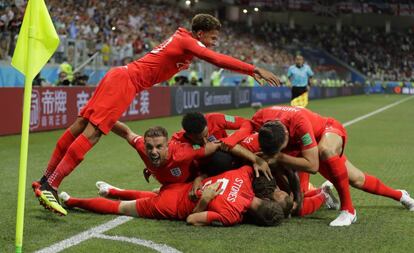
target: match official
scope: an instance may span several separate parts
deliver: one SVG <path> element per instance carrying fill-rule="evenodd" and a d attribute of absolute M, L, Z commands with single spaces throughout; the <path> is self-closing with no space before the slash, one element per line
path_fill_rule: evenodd
<path fill-rule="evenodd" d="M 302 106 L 305 107 L 307 104 L 308 99 L 307 95 L 307 91 L 308 91 L 314 74 L 308 64 L 304 64 L 304 59 L 302 55 L 297 55 L 295 59 L 295 65 L 290 66 L 288 70 L 287 76 L 290 81 L 292 86 L 291 97 L 291 103 L 296 102 L 295 98 L 299 98 L 301 96 L 305 96 L 303 100 L 306 101 Z M 295 103 L 291 105 L 296 105 Z"/>

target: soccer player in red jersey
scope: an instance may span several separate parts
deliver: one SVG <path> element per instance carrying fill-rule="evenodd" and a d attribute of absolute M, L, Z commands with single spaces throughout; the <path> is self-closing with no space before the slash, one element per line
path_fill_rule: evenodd
<path fill-rule="evenodd" d="M 251 133 L 253 128 L 251 121 L 238 116 L 232 116 L 219 113 L 211 113 L 204 115 L 199 112 L 190 112 L 183 116 L 182 123 L 183 130 L 173 135 L 172 139 L 185 143 L 189 143 L 198 146 L 203 146 L 207 143 L 218 140 L 223 141 L 222 150 L 228 151 L 234 155 L 252 163 L 257 177 L 259 176 L 259 171 L 262 171 L 269 180 L 272 177 L 270 169 L 267 163 L 262 159 L 236 143 L 240 141 Z M 194 180 L 194 184 L 193 189 L 190 193 L 190 198 L 196 199 L 195 193 L 201 186 L 201 181 L 206 177 L 216 175 L 208 173 L 209 174 L 202 174 Z M 207 158 L 202 161 L 197 161 L 201 163 L 200 167 L 203 167 L 203 163 L 209 163 L 209 158 Z M 228 137 L 226 130 L 238 130 L 229 136 Z M 232 168 L 226 167 L 225 171 Z M 223 172 L 222 170 L 217 173 Z"/>
<path fill-rule="evenodd" d="M 217 140 L 221 141 L 231 148 L 233 147 L 247 136 L 251 134 L 253 127 L 251 121 L 241 117 L 228 115 L 221 113 L 211 113 L 203 114 L 199 112 L 195 112 L 191 113 L 187 113 L 183 118 L 182 123 L 183 129 L 172 136 L 172 139 L 175 140 L 203 146 L 205 143 Z M 226 130 L 236 130 L 232 135 L 228 136 Z M 201 135 L 197 130 L 198 128 L 202 129 Z"/>
<path fill-rule="evenodd" d="M 253 76 L 259 81 L 263 79 L 271 85 L 280 85 L 279 78 L 270 72 L 222 54 L 217 53 L 209 49 L 217 42 L 221 25 L 217 19 L 207 14 L 198 14 L 192 20 L 192 32 L 181 27 L 168 39 L 143 57 L 125 66 L 113 68 L 104 77 L 96 89 L 94 94 L 80 113 L 79 117 L 64 133 L 59 139 L 54 150 L 41 180 L 32 184 L 41 204 L 47 208 L 62 215 L 66 215 L 66 211 L 61 207 L 57 199 L 57 190 L 63 179 L 71 173 L 83 159 L 86 154 L 99 140 L 102 134 L 107 134 L 129 105 L 137 93 L 154 85 L 169 79 L 178 72 L 189 67 L 194 56 L 226 69 Z"/>
<path fill-rule="evenodd" d="M 278 202 L 282 207 L 286 215 L 289 214 L 302 217 L 313 213 L 319 209 L 324 204 L 330 209 L 339 209 L 339 204 L 332 192 L 333 185 L 328 181 L 327 181 L 318 188 L 309 190 L 308 188 L 309 182 L 307 182 L 306 187 L 300 184 L 297 174 L 291 170 L 285 169 L 280 165 L 270 161 L 270 166 L 274 175 L 275 176 L 278 188 L 274 193 L 272 199 Z M 256 132 L 243 140 L 240 145 L 254 153 L 261 153 L 261 150 L 258 139 L 259 133 Z M 280 135 L 284 133 L 284 128 L 280 125 L 266 126 L 274 129 L 271 129 Z M 272 147 L 279 151 L 283 144 L 282 142 L 276 143 L 274 141 Z M 262 135 L 266 134 L 266 127 L 262 127 L 259 131 Z M 264 179 L 262 178 L 257 180 L 259 185 Z M 268 142 L 272 142 L 270 138 Z"/>
<path fill-rule="evenodd" d="M 194 148 L 191 144 L 174 141 L 168 141 L 168 134 L 166 129 L 162 127 L 152 127 L 145 132 L 144 136 L 140 136 L 135 133 L 125 124 L 118 121 L 111 130 L 118 135 L 127 140 L 130 145 L 135 148 L 145 165 L 144 175 L 148 176 L 151 175 L 155 177 L 160 184 L 165 185 L 175 183 L 191 182 L 198 174 L 193 165 L 193 161 L 213 154 L 222 145 L 217 142 L 211 142 L 203 147 Z"/>
<path fill-rule="evenodd" d="M 257 111 L 252 119 L 256 125 L 256 130 L 261 127 L 258 137 L 258 141 L 262 151 L 267 158 L 268 163 L 276 162 L 298 171 L 313 173 L 319 172 L 334 185 L 338 192 L 341 202 L 341 213 L 338 218 L 331 222 L 330 226 L 348 226 L 356 221 L 356 215 L 349 192 L 349 183 L 354 187 L 373 194 L 385 196 L 401 202 L 409 211 L 414 211 L 414 201 L 405 190 L 396 190 L 385 185 L 377 178 L 361 171 L 350 162 L 343 153 L 347 138 L 347 134 L 342 124 L 332 118 L 323 117 L 307 109 L 287 106 L 274 106 Z M 307 186 L 309 177 L 304 176 L 300 185 Z M 281 152 L 276 148 L 283 142 Z"/>
<path fill-rule="evenodd" d="M 263 200 L 256 197 L 252 187 L 253 173 L 253 169 L 249 166 L 244 166 L 236 170 L 228 171 L 222 174 L 203 180 L 203 187 L 199 193 L 201 196 L 199 202 L 193 202 L 187 197 L 192 185 L 191 183 L 184 183 L 170 184 L 161 188 L 159 194 L 149 192 L 135 191 L 136 196 L 136 200 L 125 201 L 115 200 L 111 200 L 104 198 L 97 198 L 85 199 L 70 197 L 67 193 L 63 192 L 59 195 L 63 202 L 70 208 L 76 207 L 98 213 L 127 215 L 137 217 L 155 219 L 165 219 L 186 220 L 188 224 L 197 225 L 219 225 L 230 226 L 241 222 L 243 218 L 243 214 L 247 211 L 252 214 L 258 224 L 267 226 L 278 225 L 283 218 L 283 212 L 280 206 L 274 202 L 269 200 Z M 112 197 L 122 197 L 122 190 L 112 188 Z"/>

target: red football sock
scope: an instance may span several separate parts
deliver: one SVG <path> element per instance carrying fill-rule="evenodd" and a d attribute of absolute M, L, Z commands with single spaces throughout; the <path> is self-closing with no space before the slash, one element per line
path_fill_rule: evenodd
<path fill-rule="evenodd" d="M 119 190 L 111 188 L 112 189 L 109 189 L 107 197 L 112 198 L 118 198 L 122 200 L 134 200 L 142 198 L 154 197 L 158 195 L 156 193 L 148 191 L 126 190 Z"/>
<path fill-rule="evenodd" d="M 75 139 L 75 136 L 71 133 L 69 129 L 67 129 L 58 140 L 56 144 L 55 148 L 49 161 L 46 169 L 44 172 L 44 176 L 47 178 L 53 173 L 56 168 L 56 167 L 60 162 L 65 154 L 68 148 Z"/>
<path fill-rule="evenodd" d="M 100 198 L 74 198 L 72 197 L 67 201 L 64 204 L 71 208 L 76 207 L 93 212 L 97 213 L 106 214 L 119 214 L 119 206 L 121 202 L 122 201 L 108 200 L 110 199 Z"/>
<path fill-rule="evenodd" d="M 302 217 L 313 213 L 321 208 L 321 207 L 325 202 L 325 196 L 324 194 L 320 192 L 320 193 L 310 197 L 304 197 L 302 207 L 299 213 L 299 216 Z"/>
<path fill-rule="evenodd" d="M 69 147 L 65 155 L 52 174 L 48 179 L 48 183 L 54 188 L 57 189 L 61 183 L 62 180 L 74 170 L 79 163 L 83 160 L 84 156 L 93 146 L 87 138 L 81 133 L 76 139 Z"/>
<path fill-rule="evenodd" d="M 321 193 L 322 189 L 321 191 L 321 188 L 317 188 L 313 190 L 307 191 L 304 193 L 304 197 L 311 197 L 320 193 Z"/>
<path fill-rule="evenodd" d="M 366 192 L 391 198 L 398 201 L 400 200 L 402 196 L 402 192 L 389 187 L 377 178 L 371 175 L 367 174 L 365 174 L 365 181 L 363 187 L 362 185 L 362 190 Z"/>
<path fill-rule="evenodd" d="M 328 174 L 330 178 L 326 178 L 331 181 L 335 187 L 338 193 L 341 203 L 341 210 L 346 210 L 354 215 L 355 211 L 353 206 L 351 196 L 350 194 L 349 179 L 346 166 L 345 165 L 346 158 L 344 156 L 340 157 L 336 155 L 324 161 L 321 161 L 326 169 L 326 172 L 321 171 L 322 175 Z"/>

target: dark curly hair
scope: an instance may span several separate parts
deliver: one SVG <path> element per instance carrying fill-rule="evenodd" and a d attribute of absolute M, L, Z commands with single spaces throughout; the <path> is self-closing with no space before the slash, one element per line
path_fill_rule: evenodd
<path fill-rule="evenodd" d="M 201 31 L 205 31 L 220 30 L 221 28 L 221 24 L 219 20 L 213 16 L 209 14 L 198 14 L 193 17 L 191 24 L 192 30 L 195 33 L 201 30 Z"/>
<path fill-rule="evenodd" d="M 273 199 L 273 192 L 275 191 L 276 187 L 276 180 L 273 178 L 269 181 L 265 176 L 261 174 L 259 177 L 255 177 L 253 181 L 253 188 L 255 195 L 259 198 Z"/>
<path fill-rule="evenodd" d="M 279 152 L 280 152 L 281 147 L 285 141 L 286 138 L 285 133 L 285 129 L 283 125 L 280 121 L 269 121 L 271 122 L 266 122 L 259 130 L 259 144 L 262 151 L 265 155 L 273 155 Z"/>
<path fill-rule="evenodd" d="M 183 128 L 187 134 L 201 134 L 206 126 L 207 126 L 207 122 L 203 114 L 199 112 L 192 112 L 184 115 L 181 124 Z"/>

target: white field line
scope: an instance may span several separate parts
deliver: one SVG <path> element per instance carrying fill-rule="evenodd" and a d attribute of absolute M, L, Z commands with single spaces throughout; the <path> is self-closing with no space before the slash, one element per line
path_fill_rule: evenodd
<path fill-rule="evenodd" d="M 158 244 L 148 240 L 145 240 L 137 238 L 120 236 L 110 236 L 102 234 L 99 234 L 94 237 L 98 238 L 105 239 L 118 241 L 131 243 L 144 246 L 155 250 L 159 252 L 168 253 L 179 253 L 181 252 L 165 244 Z"/>
<path fill-rule="evenodd" d="M 414 96 L 410 96 L 410 97 L 405 98 L 395 102 L 391 104 L 380 108 L 372 112 L 361 116 L 349 121 L 344 123 L 343 126 L 346 127 L 351 125 L 355 123 L 370 117 L 374 115 L 384 111 L 395 106 L 404 102 L 410 99 L 414 98 Z"/>
<path fill-rule="evenodd" d="M 121 216 L 107 222 L 101 225 L 97 226 L 64 240 L 35 252 L 40 253 L 48 253 L 59 252 L 65 249 L 78 244 L 84 241 L 94 237 L 98 234 L 100 234 L 112 229 L 127 222 L 133 218 L 131 217 Z"/>
<path fill-rule="evenodd" d="M 181 252 L 166 245 L 165 246 L 149 241 L 136 238 L 120 237 L 108 236 L 101 234 L 127 222 L 134 218 L 122 216 L 107 222 L 103 224 L 92 228 L 62 241 L 56 243 L 48 247 L 47 247 L 35 252 L 38 253 L 50 253 L 59 252 L 65 249 L 78 244 L 82 242 L 91 238 L 98 238 L 114 240 L 124 241 L 145 246 L 161 252 Z M 368 118 L 372 116 L 404 102 L 410 99 L 414 98 L 414 95 L 409 97 L 405 98 L 386 106 L 380 108 L 370 113 L 361 116 L 342 124 L 346 127 Z M 160 248 L 152 248 L 153 244 L 154 245 Z M 164 249 L 167 251 L 159 251 Z"/>

